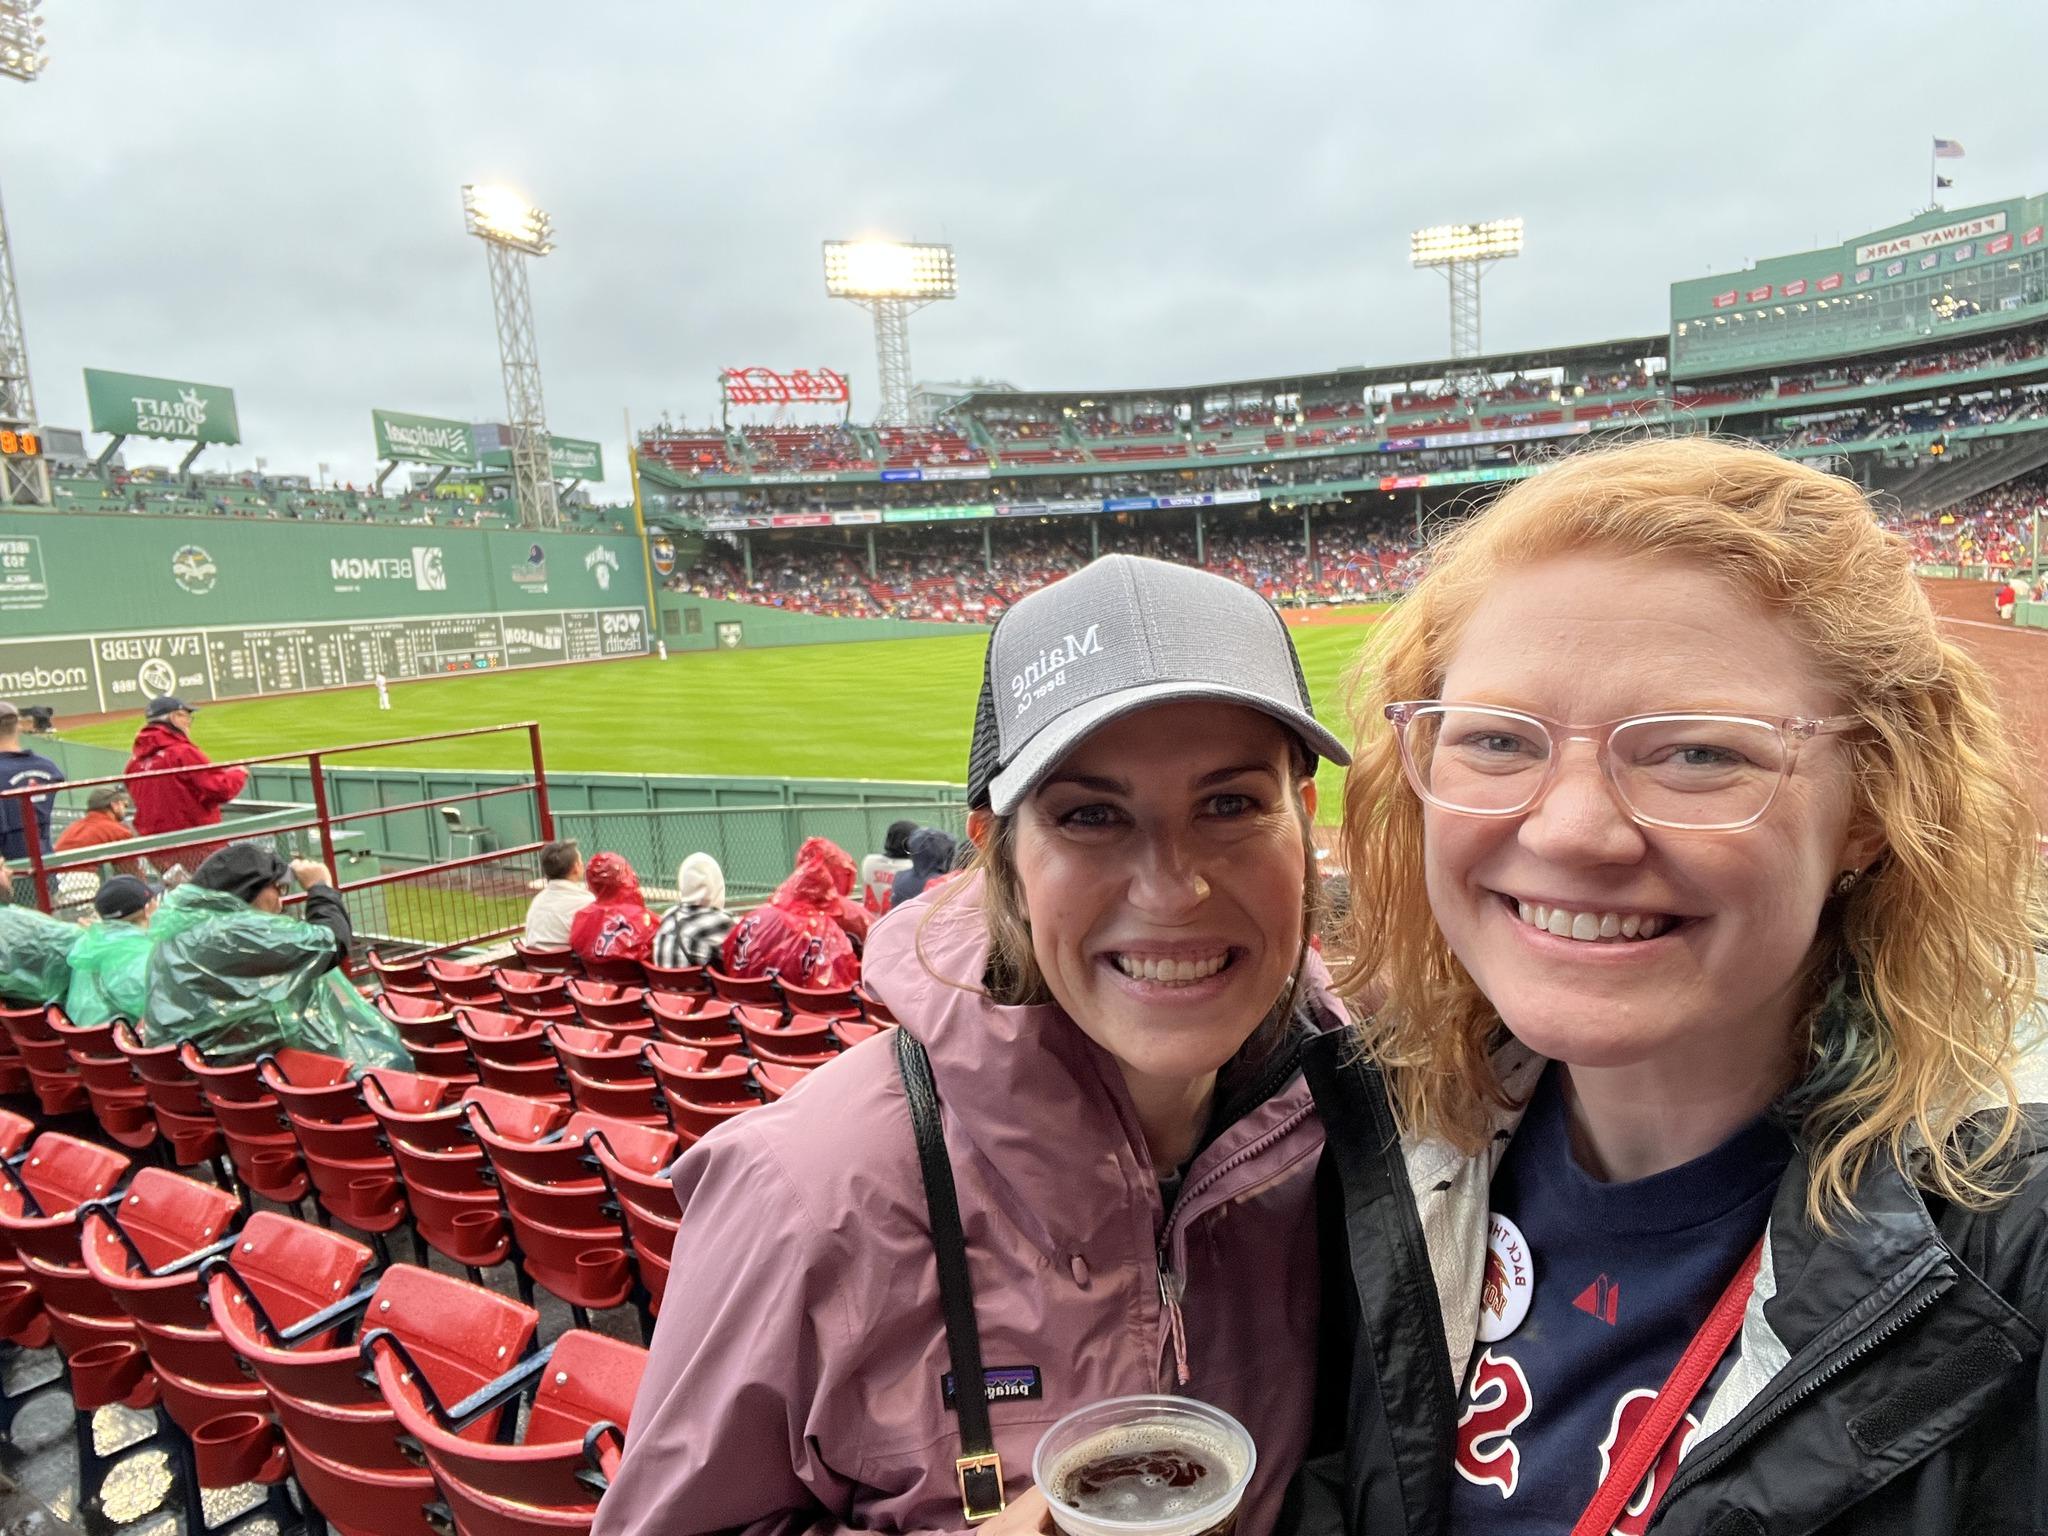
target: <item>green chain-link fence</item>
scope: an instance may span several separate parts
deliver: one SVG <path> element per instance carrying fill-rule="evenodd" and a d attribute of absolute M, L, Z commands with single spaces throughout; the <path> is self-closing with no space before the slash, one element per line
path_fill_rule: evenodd
<path fill-rule="evenodd" d="M 966 805 L 921 801 L 891 804 L 789 805 L 723 808 L 557 812 L 555 818 L 557 837 L 576 840 L 585 858 L 603 850 L 620 854 L 633 866 L 651 902 L 672 895 L 677 866 L 686 856 L 702 850 L 717 859 L 725 875 L 728 904 L 734 908 L 760 903 L 792 871 L 798 846 L 813 835 L 828 838 L 858 860 L 882 849 L 887 826 L 899 819 L 938 828 L 959 839 L 965 836 Z"/>

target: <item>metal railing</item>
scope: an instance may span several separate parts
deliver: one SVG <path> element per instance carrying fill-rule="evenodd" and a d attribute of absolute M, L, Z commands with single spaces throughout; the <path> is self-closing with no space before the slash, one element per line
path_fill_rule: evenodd
<path fill-rule="evenodd" d="M 600 850 L 621 854 L 633 868 L 650 903 L 672 898 L 677 865 L 691 853 L 708 852 L 719 862 L 726 879 L 728 905 L 736 908 L 760 903 L 791 873 L 799 846 L 811 836 L 827 837 L 858 860 L 882 849 L 887 827 L 898 820 L 941 829 L 958 840 L 965 837 L 966 805 L 921 801 L 890 804 L 794 804 L 752 807 L 562 811 L 556 818 L 558 837 L 576 839 L 586 860 Z"/>
<path fill-rule="evenodd" d="M 76 916 L 105 875 L 140 859 L 146 872 L 189 871 L 230 840 L 267 841 L 282 857 L 315 857 L 331 870 L 359 937 L 371 943 L 434 952 L 502 939 L 519 932 L 538 877 L 538 852 L 554 835 L 538 723 L 522 722 L 243 759 L 226 763 L 115 774 L 0 792 L 0 800 L 17 799 L 23 826 L 35 825 L 34 802 L 60 793 L 70 798 L 92 787 L 283 763 L 304 764 L 312 805 L 264 803 L 257 815 L 251 802 L 229 802 L 222 824 L 62 853 L 44 853 L 37 838 L 27 838 L 27 880 L 14 880 L 14 900 L 21 901 L 25 882 L 40 910 Z M 514 782 L 398 803 L 337 809 L 329 777 L 335 759 L 362 752 L 515 732 L 526 735 L 531 769 Z M 446 821 L 449 857 L 421 859 L 392 856 L 384 820 L 424 816 Z M 520 797 L 517 831 L 506 846 L 497 834 L 464 824 L 461 806 Z"/>

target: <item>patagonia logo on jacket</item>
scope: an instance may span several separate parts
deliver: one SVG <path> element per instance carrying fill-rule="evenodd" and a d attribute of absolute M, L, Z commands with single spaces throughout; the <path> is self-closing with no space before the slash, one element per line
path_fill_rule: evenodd
<path fill-rule="evenodd" d="M 991 1403 L 1007 1400 L 1042 1400 L 1042 1380 L 1039 1367 L 1027 1366 L 987 1368 L 983 1372 L 986 1396 Z M 949 1410 L 956 1408 L 955 1374 L 949 1371 L 941 1376 L 943 1405 Z"/>

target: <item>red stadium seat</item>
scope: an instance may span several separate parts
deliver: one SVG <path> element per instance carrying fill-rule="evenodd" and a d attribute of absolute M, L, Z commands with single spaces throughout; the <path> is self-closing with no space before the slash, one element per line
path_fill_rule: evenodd
<path fill-rule="evenodd" d="M 680 1221 L 680 1211 L 669 1173 L 681 1147 L 680 1139 L 666 1130 L 642 1129 L 630 1134 L 620 1127 L 608 1126 L 591 1130 L 585 1140 L 619 1204 L 634 1259 L 653 1314 L 659 1316 Z"/>
<path fill-rule="evenodd" d="M 201 1264 L 234 1248 L 237 1239 L 229 1232 L 241 1213 L 234 1195 L 162 1169 L 143 1169 L 120 1198 L 86 1209 L 81 1253 L 88 1273 L 135 1322 L 144 1351 L 160 1384 L 165 1410 L 192 1441 L 196 1479 L 201 1488 L 232 1488 L 251 1481 L 278 1484 L 287 1469 L 284 1445 L 271 1420 L 269 1398 L 261 1384 L 250 1380 L 202 1305 Z"/>
<path fill-rule="evenodd" d="M 640 1298 L 620 1211 L 614 1204 L 596 1161 L 582 1143 L 591 1129 L 608 1129 L 621 1138 L 631 1137 L 637 1128 L 580 1111 L 562 1122 L 531 1122 L 525 1127 L 509 1127 L 471 1105 L 469 1113 L 494 1174 L 521 1256 L 521 1267 L 534 1282 L 569 1304 L 579 1326 L 587 1325 L 588 1311 L 607 1309 Z"/>
<path fill-rule="evenodd" d="M 113 1045 L 128 1062 L 146 1094 L 155 1119 L 176 1166 L 191 1166 L 218 1158 L 226 1148 L 217 1117 L 207 1103 L 200 1080 L 182 1060 L 181 1048 L 177 1044 L 143 1047 L 128 1023 L 118 1023 L 113 1030 Z"/>
<path fill-rule="evenodd" d="M 783 981 L 781 991 L 788 1011 L 831 1017 L 859 1017 L 864 1010 L 853 988 L 829 989 L 802 988 Z"/>
<path fill-rule="evenodd" d="M 424 962 L 418 957 L 387 959 L 372 951 L 367 957 L 367 962 L 384 992 L 435 996 L 435 986 Z"/>
<path fill-rule="evenodd" d="M 339 1058 L 286 1048 L 261 1060 L 262 1083 L 278 1098 L 323 1211 L 359 1230 L 382 1236 L 406 1223 L 407 1208 L 395 1161 L 365 1103 L 361 1085 L 350 1078 L 351 1064 Z"/>
<path fill-rule="evenodd" d="M 711 985 L 704 966 L 696 965 L 671 968 L 657 965 L 650 961 L 642 961 L 641 969 L 645 983 L 650 990 L 678 995 L 711 995 Z"/>
<path fill-rule="evenodd" d="M 515 939 L 510 946 L 523 967 L 530 972 L 559 976 L 578 974 L 581 968 L 569 948 L 529 946 Z"/>
<path fill-rule="evenodd" d="M 799 1014 L 786 1019 L 767 1010 L 742 1006 L 735 1009 L 735 1018 L 740 1025 L 750 1053 L 757 1059 L 799 1066 L 815 1066 L 830 1058 L 839 1050 L 829 1018 Z"/>
<path fill-rule="evenodd" d="M 616 984 L 605 981 L 571 980 L 566 985 L 567 996 L 582 1022 L 588 1026 L 615 1029 L 639 1029 L 645 1033 L 652 1033 L 652 1020 L 648 1010 L 646 987 L 636 984 Z"/>
<path fill-rule="evenodd" d="M 672 998 L 660 992 L 650 992 L 648 996 L 649 1009 L 661 1038 L 680 1045 L 702 1048 L 714 1054 L 739 1053 L 745 1045 L 733 1017 L 733 1004 L 713 998 Z"/>
<path fill-rule="evenodd" d="M 774 1101 L 783 1098 L 809 1076 L 812 1069 L 763 1061 L 757 1061 L 752 1068 L 752 1076 L 759 1085 L 765 1101 Z"/>
<path fill-rule="evenodd" d="M 432 1474 L 413 1462 L 399 1444 L 399 1426 L 375 1385 L 366 1382 L 356 1328 L 386 1330 L 403 1344 L 434 1390 L 459 1401 L 518 1361 L 530 1345 L 538 1316 L 518 1302 L 460 1280 L 410 1265 L 392 1265 L 371 1289 L 351 1290 L 369 1262 L 369 1251 L 343 1237 L 261 1212 L 246 1225 L 231 1261 L 218 1261 L 207 1269 L 209 1304 L 223 1335 L 269 1392 L 291 1451 L 293 1470 L 317 1510 L 345 1536 L 445 1536 L 422 1512 L 436 1497 Z M 496 1436 L 501 1415 L 488 1412 L 472 1428 L 482 1439 Z"/>
<path fill-rule="evenodd" d="M 381 1069 L 363 1079 L 364 1101 L 380 1127 L 404 1185 L 415 1231 L 429 1247 L 469 1271 L 472 1279 L 481 1279 L 480 1271 L 506 1260 L 511 1238 L 496 1191 L 485 1180 L 485 1158 L 469 1128 L 464 1108 L 466 1095 L 494 1095 L 492 1090 Z"/>
<path fill-rule="evenodd" d="M 509 1094 L 567 1103 L 568 1095 L 558 1062 L 540 1024 L 502 1011 L 461 1009 L 458 1013 L 458 1028 L 470 1051 L 481 1085 Z"/>
<path fill-rule="evenodd" d="M 433 1386 L 430 1369 L 392 1331 L 370 1332 L 363 1345 L 382 1395 L 406 1433 L 422 1446 L 455 1527 L 466 1536 L 529 1536 L 590 1530 L 599 1500 L 623 1452 L 626 1424 L 646 1363 L 646 1350 L 577 1328 L 480 1390 L 459 1414 L 450 1412 L 454 1401 Z M 523 1435 L 514 1443 L 499 1443 L 473 1434 L 474 1414 L 500 1415 L 530 1394 Z"/>
<path fill-rule="evenodd" d="M 88 1101 L 85 1086 L 69 1056 L 68 1048 L 50 1027 L 49 1016 L 54 1010 L 44 1007 L 0 1008 L 0 1023 L 23 1064 L 45 1117 L 54 1117 L 87 1109 Z"/>
<path fill-rule="evenodd" d="M 707 973 L 717 997 L 732 1003 L 764 1006 L 780 1009 L 782 1004 L 780 991 L 773 977 L 758 977 L 742 978 L 728 976 L 715 969 L 707 968 Z"/>
<path fill-rule="evenodd" d="M 52 1010 L 47 1025 L 62 1042 L 85 1087 L 90 1107 L 104 1134 L 117 1144 L 137 1152 L 156 1145 L 159 1135 L 146 1092 L 136 1077 L 129 1061 L 116 1047 L 112 1022 L 88 1026 L 73 1025 L 57 1010 Z"/>
<path fill-rule="evenodd" d="M 590 956 L 582 958 L 581 967 L 584 975 L 591 980 L 621 986 L 640 986 L 644 981 L 640 960 L 628 957 L 603 957 Z"/>
<path fill-rule="evenodd" d="M 210 1065 L 190 1043 L 179 1047 L 179 1060 L 200 1084 L 203 1097 L 219 1123 L 236 1177 L 246 1190 L 282 1205 L 294 1205 L 306 1195 L 311 1183 L 277 1097 L 264 1087 L 257 1062 Z"/>
<path fill-rule="evenodd" d="M 832 1032 L 843 1048 L 848 1048 L 881 1032 L 883 1026 L 870 1022 L 843 1018 L 834 1021 Z"/>

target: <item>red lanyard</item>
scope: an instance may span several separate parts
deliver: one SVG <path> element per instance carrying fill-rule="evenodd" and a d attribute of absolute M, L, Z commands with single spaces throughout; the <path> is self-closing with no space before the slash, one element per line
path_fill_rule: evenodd
<path fill-rule="evenodd" d="M 1668 1377 L 1645 1418 L 1611 1462 L 1607 1474 L 1572 1530 L 1572 1536 L 1609 1536 L 1618 1517 L 1671 1440 L 1681 1420 L 1739 1332 L 1762 1257 L 1764 1240 L 1760 1238 L 1743 1262 Z"/>

